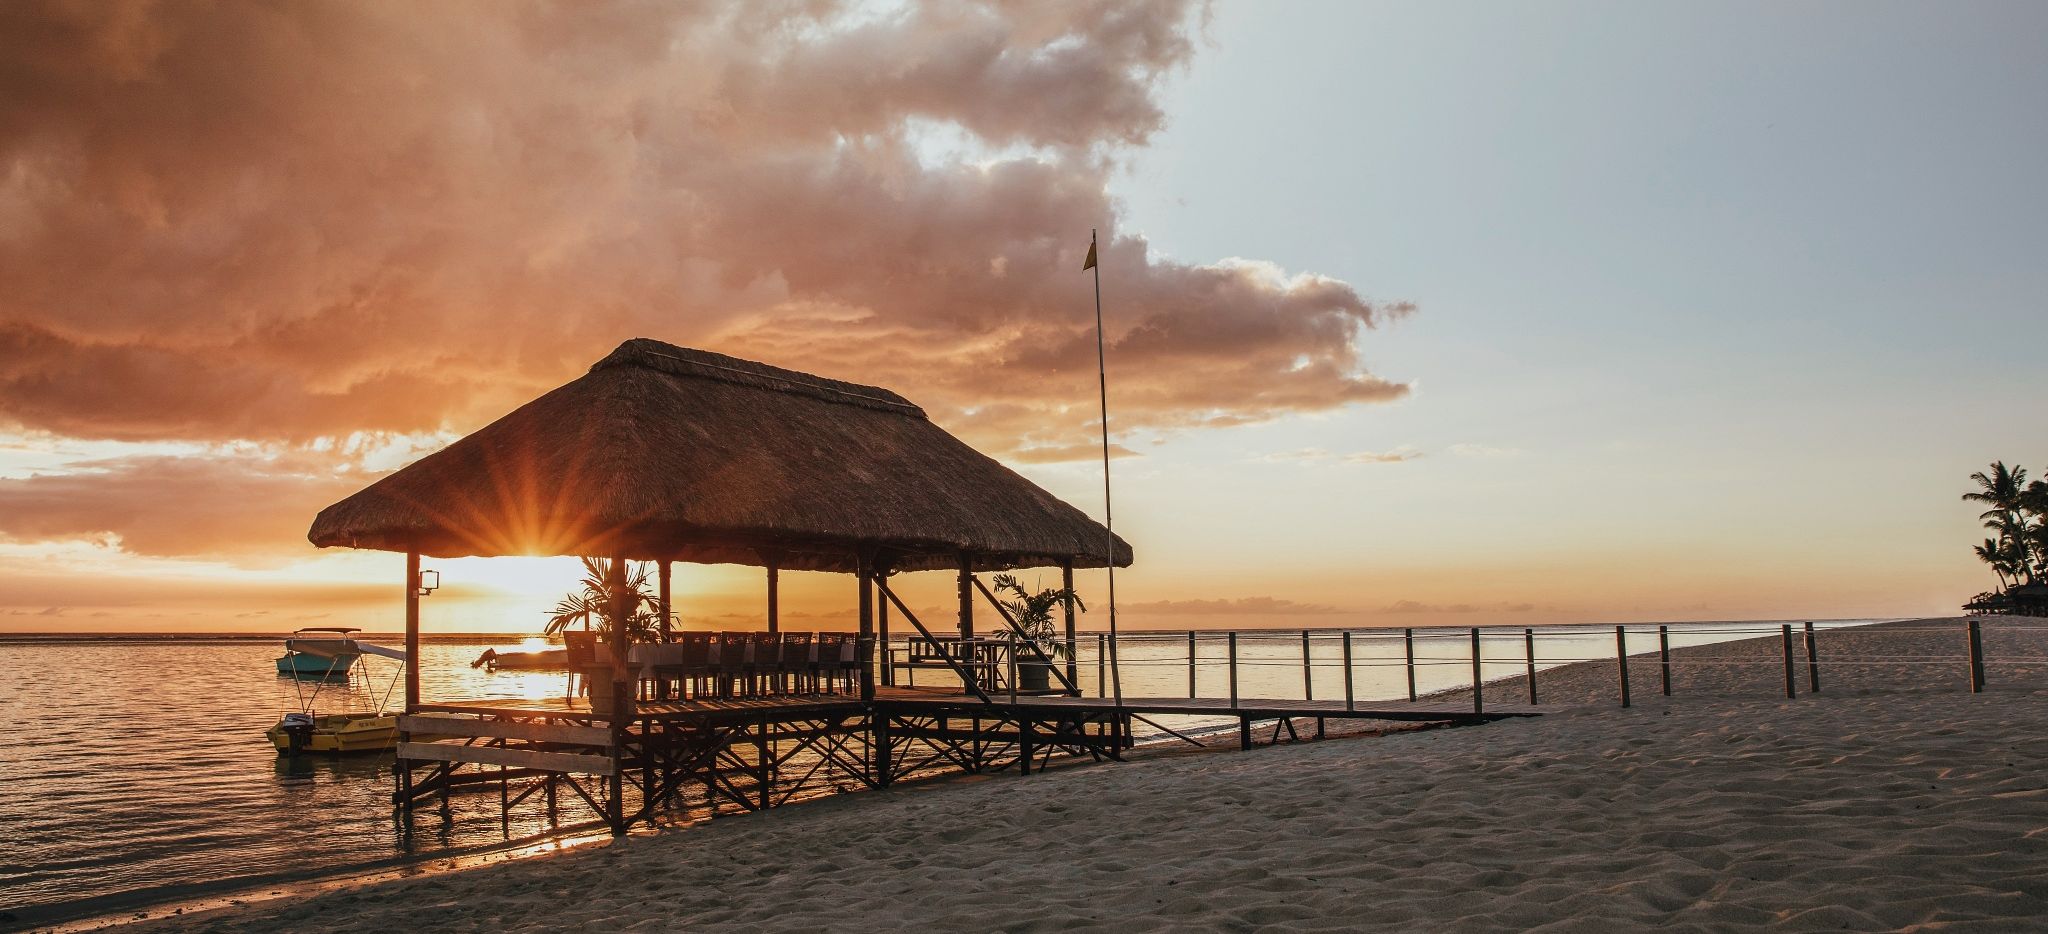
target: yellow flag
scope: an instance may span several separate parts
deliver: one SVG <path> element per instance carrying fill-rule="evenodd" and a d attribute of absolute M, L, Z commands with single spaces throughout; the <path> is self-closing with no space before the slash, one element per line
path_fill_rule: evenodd
<path fill-rule="evenodd" d="M 1096 244 L 1092 241 L 1082 268 L 1083 271 L 1097 267 L 1097 257 Z"/>

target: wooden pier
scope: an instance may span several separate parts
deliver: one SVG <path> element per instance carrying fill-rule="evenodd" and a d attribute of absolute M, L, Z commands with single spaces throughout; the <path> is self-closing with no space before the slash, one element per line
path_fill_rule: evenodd
<path fill-rule="evenodd" d="M 711 805 L 748 811 L 773 807 L 826 785 L 838 790 L 882 788 L 905 778 L 954 772 L 977 774 L 1010 770 L 1029 775 L 1059 756 L 1118 761 L 1134 743 L 1134 722 L 1150 715 L 1236 720 L 1239 747 L 1256 746 L 1254 724 L 1272 721 L 1271 742 L 1298 737 L 1293 721 L 1368 720 L 1470 724 L 1538 714 L 1534 707 L 1494 705 L 1476 712 L 1469 703 L 1388 701 L 1362 705 L 1297 699 L 1126 697 L 1120 706 L 1113 699 L 1059 695 L 979 696 L 941 689 L 875 687 L 872 699 L 834 694 L 638 702 L 625 716 L 596 714 L 583 699 L 481 700 L 423 704 L 400 720 L 401 729 L 424 738 L 399 745 L 394 804 L 406 812 L 437 800 L 445 815 L 449 793 L 462 788 L 498 790 L 505 817 L 521 806 L 542 807 L 555 824 L 564 805 L 577 805 L 617 832 L 694 797 Z"/>

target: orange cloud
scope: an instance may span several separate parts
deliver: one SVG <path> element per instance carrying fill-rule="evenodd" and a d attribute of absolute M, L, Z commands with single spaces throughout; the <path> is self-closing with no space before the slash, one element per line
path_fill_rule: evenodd
<path fill-rule="evenodd" d="M 267 457 L 246 455 L 137 457 L 73 464 L 64 472 L 0 480 L 0 541 L 29 542 L 84 539 L 115 545 L 132 554 L 166 557 L 221 556 L 242 563 L 266 564 L 310 556 L 313 550 L 303 539 L 309 515 L 375 479 L 373 474 L 334 472 L 312 454 Z"/>
<path fill-rule="evenodd" d="M 304 443 L 361 432 L 467 431 L 580 372 L 627 336 L 652 336 L 901 390 L 979 448 L 1032 461 L 1094 458 L 1095 344 L 1091 280 L 1079 270 L 1088 228 L 1101 227 L 1113 431 L 1120 437 L 1257 421 L 1403 397 L 1409 387 L 1365 371 L 1359 337 L 1410 308 L 1370 300 L 1349 284 L 1244 260 L 1198 265 L 1156 257 L 1143 237 L 1121 232 L 1108 184 L 1118 149 L 1144 145 L 1162 126 L 1156 86 L 1190 59 L 1197 8 L 1186 1 L 932 4 L 877 15 L 856 4 L 682 5 L 505 4 L 454 0 L 425 6 L 310 2 L 262 9 L 232 4 L 88 5 L 22 2 L 0 13 L 0 355 L 0 423 L 76 438 Z M 319 483 L 225 460 L 209 464 L 119 464 L 8 487 L 27 511 L 4 521 L 13 536 L 108 533 L 107 507 L 146 481 L 279 483 L 271 504 L 302 525 Z M 232 551 L 254 516 L 190 531 L 175 521 L 124 523 L 125 548 Z"/>

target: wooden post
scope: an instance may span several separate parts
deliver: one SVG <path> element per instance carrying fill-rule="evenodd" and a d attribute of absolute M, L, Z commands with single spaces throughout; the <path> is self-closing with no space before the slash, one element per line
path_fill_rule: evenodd
<path fill-rule="evenodd" d="M 1304 629 L 1301 634 L 1303 675 L 1304 687 L 1304 700 L 1313 701 L 1312 664 L 1310 634 L 1308 630 Z"/>
<path fill-rule="evenodd" d="M 1533 706 L 1538 703 L 1537 686 L 1537 673 L 1536 658 L 1533 628 L 1525 628 L 1525 634 L 1526 674 L 1525 675 L 1528 703 Z"/>
<path fill-rule="evenodd" d="M 602 685 L 593 686 L 593 690 L 606 689 L 612 692 L 613 712 L 608 721 L 610 736 L 608 753 L 610 772 L 606 779 L 608 795 L 606 820 L 614 836 L 623 836 L 627 828 L 623 800 L 623 767 L 621 762 L 628 722 L 626 711 L 631 707 L 631 696 L 628 685 L 614 676 Z"/>
<path fill-rule="evenodd" d="M 1190 630 L 1187 635 L 1188 657 L 1188 696 L 1191 700 L 1197 696 L 1197 634 L 1195 630 Z"/>
<path fill-rule="evenodd" d="M 887 600 L 876 601 L 877 632 L 876 637 L 876 654 L 880 675 L 880 683 L 887 686 L 894 686 L 894 663 L 892 651 L 889 605 Z M 886 564 L 878 563 L 875 570 L 876 587 L 885 585 L 890 571 Z"/>
<path fill-rule="evenodd" d="M 959 635 L 962 640 L 971 640 L 974 636 L 973 610 L 972 561 L 970 554 L 963 552 L 958 555 L 958 569 L 956 582 L 958 605 L 958 627 Z"/>
<path fill-rule="evenodd" d="M 673 615 L 672 592 L 672 562 L 668 559 L 663 559 L 658 562 L 659 594 L 659 609 L 660 613 L 659 630 L 662 642 L 668 643 L 673 641 L 672 623 Z"/>
<path fill-rule="evenodd" d="M 1074 583 L 1072 558 L 1061 561 L 1062 579 L 1062 587 L 1070 596 L 1063 602 L 1065 631 L 1066 665 L 1067 683 L 1073 686 L 1073 696 L 1081 696 L 1077 672 L 1076 609 L 1074 600 L 1072 596 Z"/>
<path fill-rule="evenodd" d="M 419 556 L 417 552 L 408 552 L 405 564 L 405 713 L 410 714 L 417 712 L 420 702 L 419 578 Z M 398 791 L 402 809 L 406 812 L 405 831 L 411 830 L 410 814 L 414 805 L 411 761 L 400 758 L 396 763 Z M 399 742 L 410 741 L 410 732 L 401 730 L 398 735 Z"/>
<path fill-rule="evenodd" d="M 1017 683 L 1018 673 L 1017 654 L 1017 643 L 1013 642 L 1005 653 L 1007 657 L 1007 675 L 1009 690 L 1009 700 L 1012 706 L 1016 706 L 1018 689 Z M 1023 772 L 1028 775 L 1028 755 L 1023 761 L 1027 764 Z M 1023 724 L 1023 718 L 1019 716 L 1020 728 Z"/>
<path fill-rule="evenodd" d="M 1971 693 L 1981 693 L 1986 683 L 1980 621 L 1973 617 L 1967 620 L 1968 654 Z"/>
<path fill-rule="evenodd" d="M 1671 665 L 1667 624 L 1658 626 L 1662 694 L 1669 697 L 1672 693 L 1671 682 Z"/>
<path fill-rule="evenodd" d="M 1479 627 L 1470 628 L 1473 713 L 1483 713 L 1483 688 L 1481 642 L 1481 635 Z"/>
<path fill-rule="evenodd" d="M 1347 711 L 1355 710 L 1355 695 L 1353 665 L 1352 633 L 1347 630 L 1342 634 L 1342 658 L 1344 674 L 1344 680 L 1345 702 Z"/>
<path fill-rule="evenodd" d="M 768 632 L 779 632 L 779 574 L 778 559 L 771 557 L 767 560 L 766 571 L 766 622 Z"/>
<path fill-rule="evenodd" d="M 764 714 L 756 725 L 756 741 L 758 796 L 758 810 L 766 810 L 772 806 L 772 792 L 774 780 L 774 771 L 770 740 L 772 725 L 769 716 Z M 861 657 L 857 645 L 856 650 L 857 657 Z"/>
<path fill-rule="evenodd" d="M 417 712 L 420 702 L 420 632 L 419 581 L 420 557 L 417 552 L 408 552 L 406 562 L 405 617 L 406 684 L 405 709 L 408 714 Z"/>
<path fill-rule="evenodd" d="M 1809 691 L 1817 694 L 1821 689 L 1820 668 L 1817 655 L 1817 642 L 1815 629 L 1812 621 L 1805 621 L 1804 626 L 1804 638 L 1808 665 Z"/>
<path fill-rule="evenodd" d="M 1230 706 L 1235 709 L 1239 704 L 1238 678 L 1238 634 L 1235 630 L 1228 632 L 1228 673 Z"/>
<path fill-rule="evenodd" d="M 1781 625 L 1782 639 L 1782 648 L 1784 667 L 1784 685 L 1786 697 L 1791 698 L 1796 697 L 1794 652 L 1791 625 L 1789 623 Z"/>
<path fill-rule="evenodd" d="M 873 559 L 871 552 L 864 550 L 857 554 L 858 600 L 858 630 L 855 655 L 858 661 L 860 696 L 864 702 L 871 702 L 875 697 L 874 660 Z"/>
<path fill-rule="evenodd" d="M 1627 650 L 1626 643 L 1625 627 L 1618 624 L 1615 628 L 1617 649 L 1617 658 L 1619 670 L 1619 685 L 1621 706 L 1625 708 L 1631 706 Z"/>
<path fill-rule="evenodd" d="M 1408 699 L 1411 703 L 1417 700 L 1414 642 L 1414 631 L 1411 627 L 1404 630 L 1404 643 L 1405 647 Z"/>
<path fill-rule="evenodd" d="M 1097 633 L 1096 658 L 1098 697 L 1108 696 L 1107 665 L 1107 650 L 1106 633 Z"/>
<path fill-rule="evenodd" d="M 978 680 L 983 680 L 981 658 L 974 645 L 973 594 L 973 568 L 971 555 L 962 551 L 958 556 L 956 584 L 958 604 L 958 634 L 961 641 L 958 648 L 965 670 Z M 978 685 L 985 691 L 990 685 Z M 989 678 L 994 678 L 991 671 Z"/>

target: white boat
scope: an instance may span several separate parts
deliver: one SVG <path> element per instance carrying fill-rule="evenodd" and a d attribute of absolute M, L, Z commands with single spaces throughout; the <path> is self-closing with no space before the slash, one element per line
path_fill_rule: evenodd
<path fill-rule="evenodd" d="M 297 630 L 285 642 L 285 654 L 276 659 L 276 669 L 279 675 L 318 678 L 344 678 L 361 654 L 359 643 L 348 635 L 361 630 L 351 627 L 308 627 Z"/>

